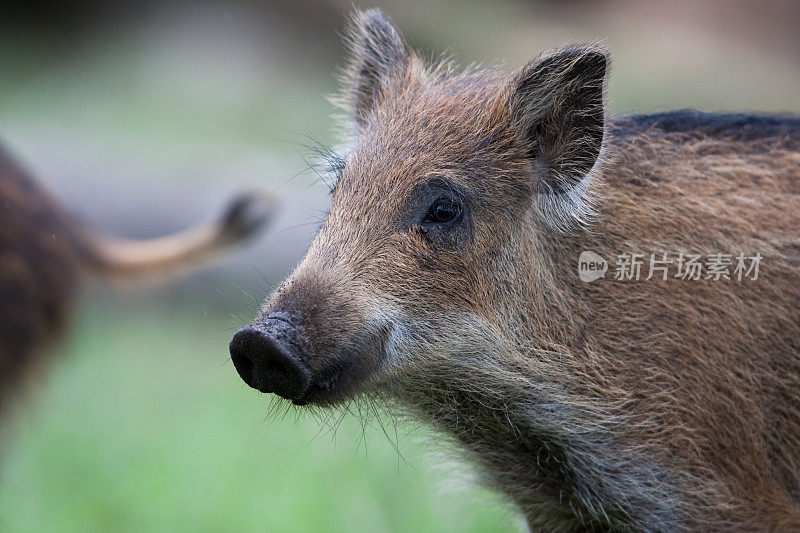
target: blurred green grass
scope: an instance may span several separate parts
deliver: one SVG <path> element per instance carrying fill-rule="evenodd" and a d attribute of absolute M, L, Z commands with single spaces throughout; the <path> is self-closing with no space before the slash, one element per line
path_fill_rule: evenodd
<path fill-rule="evenodd" d="M 370 531 L 497 531 L 517 529 L 512 514 L 501 507 L 490 493 L 476 487 L 443 490 L 435 458 L 418 442 L 426 436 L 401 425 L 399 444 L 402 460 L 380 428 L 363 426 L 349 415 L 334 434 L 323 432 L 315 421 L 290 415 L 275 422 L 265 421 L 268 399 L 243 385 L 228 360 L 226 345 L 237 320 L 221 312 L 207 313 L 200 307 L 159 306 L 125 311 L 99 302 L 80 312 L 70 341 L 35 395 L 36 399 L 4 439 L 0 479 L 0 530 L 7 532 L 124 531 Z"/>

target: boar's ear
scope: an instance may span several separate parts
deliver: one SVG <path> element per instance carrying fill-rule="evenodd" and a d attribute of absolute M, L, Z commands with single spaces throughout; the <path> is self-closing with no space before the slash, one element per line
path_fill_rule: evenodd
<path fill-rule="evenodd" d="M 392 85 L 400 81 L 404 75 L 411 59 L 411 55 L 400 34 L 385 15 L 379 9 L 372 9 L 363 12 L 357 10 L 353 15 L 345 40 L 350 52 L 350 61 L 342 76 L 344 84 L 346 105 L 359 126 L 364 126 L 371 112 L 376 108 Z"/>
<path fill-rule="evenodd" d="M 593 214 L 592 203 L 588 193 L 589 184 L 600 159 L 604 140 L 605 122 L 603 87 L 608 57 L 603 49 L 589 46 L 561 49 L 548 53 L 526 65 L 513 80 L 509 102 L 512 124 L 532 163 L 538 201 L 541 213 L 550 225 L 560 230 L 567 230 L 576 222 L 582 224 Z"/>

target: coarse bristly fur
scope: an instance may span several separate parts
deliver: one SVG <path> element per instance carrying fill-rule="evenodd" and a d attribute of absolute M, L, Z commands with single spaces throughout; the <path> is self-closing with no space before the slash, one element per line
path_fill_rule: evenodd
<path fill-rule="evenodd" d="M 266 303 L 254 325 L 273 346 L 291 344 L 310 383 L 281 394 L 299 404 L 333 405 L 361 395 L 387 398 L 457 442 L 483 473 L 487 483 L 509 496 L 534 530 L 769 531 L 800 530 L 800 236 L 800 119 L 793 116 L 709 114 L 694 111 L 607 118 L 603 106 L 608 52 L 597 46 L 576 46 L 550 51 L 513 73 L 495 69 L 457 71 L 449 65 L 425 65 L 381 12 L 356 12 L 348 37 L 351 53 L 342 103 L 353 118 L 353 144 L 342 165 L 329 216 L 298 267 Z M 624 253 L 761 254 L 759 278 L 740 280 L 615 280 L 613 274 L 589 284 L 578 278 L 578 256 L 586 249 L 610 260 Z M 458 206 L 457 216 L 443 222 L 430 219 L 431 210 L 441 201 Z M 250 374 L 253 365 L 236 365 L 249 384 L 275 383 Z"/>

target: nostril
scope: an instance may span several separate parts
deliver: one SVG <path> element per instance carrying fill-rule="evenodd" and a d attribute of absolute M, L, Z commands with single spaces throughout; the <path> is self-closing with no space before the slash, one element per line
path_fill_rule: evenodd
<path fill-rule="evenodd" d="M 263 383 L 264 386 L 272 389 L 272 392 L 284 391 L 293 387 L 292 383 L 294 375 L 293 368 L 281 360 L 269 359 L 263 365 L 263 371 L 266 383 Z"/>
<path fill-rule="evenodd" d="M 247 356 L 242 357 L 232 356 L 233 361 L 235 367 L 240 375 L 251 377 L 253 372 L 254 365 L 252 361 Z"/>
<path fill-rule="evenodd" d="M 299 399 L 306 391 L 310 382 L 310 373 L 300 359 L 301 355 L 295 346 L 289 343 L 284 343 L 275 338 L 269 331 L 251 326 L 247 326 L 236 333 L 230 344 L 230 354 L 236 370 L 246 384 L 262 392 L 272 392 L 288 399 Z"/>

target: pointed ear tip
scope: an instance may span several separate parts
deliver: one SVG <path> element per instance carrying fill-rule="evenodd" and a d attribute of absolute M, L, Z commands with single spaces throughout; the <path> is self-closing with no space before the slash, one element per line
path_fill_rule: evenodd
<path fill-rule="evenodd" d="M 610 53 L 608 49 L 604 47 L 595 45 L 591 45 L 586 47 L 586 54 L 604 65 L 608 64 L 610 60 Z"/>
<path fill-rule="evenodd" d="M 364 19 L 386 19 L 388 18 L 384 12 L 380 8 L 375 7 L 360 11 L 359 11 Z"/>
<path fill-rule="evenodd" d="M 606 47 L 594 44 L 587 44 L 585 45 L 577 45 L 565 48 L 555 55 L 571 56 L 595 63 L 606 65 L 610 59 L 610 52 Z"/>
<path fill-rule="evenodd" d="M 570 64 L 584 68 L 588 67 L 597 72 L 605 72 L 610 62 L 610 54 L 607 48 L 600 45 L 592 44 L 578 44 L 546 50 L 538 57 L 532 60 L 523 67 L 523 71 L 534 71 L 539 69 L 546 65 Z"/>
<path fill-rule="evenodd" d="M 599 45 L 591 44 L 579 45 L 570 47 L 562 50 L 556 54 L 566 58 L 571 58 L 580 69 L 589 72 L 593 72 L 597 76 L 604 76 L 607 72 L 610 62 L 610 54 L 607 48 Z"/>
<path fill-rule="evenodd" d="M 370 28 L 382 28 L 393 27 L 389 18 L 380 8 L 371 8 L 364 10 L 359 10 L 357 9 L 353 11 L 350 18 L 357 27 L 363 30 L 366 30 Z"/>

